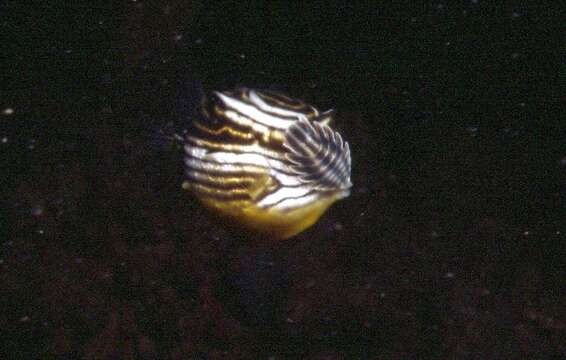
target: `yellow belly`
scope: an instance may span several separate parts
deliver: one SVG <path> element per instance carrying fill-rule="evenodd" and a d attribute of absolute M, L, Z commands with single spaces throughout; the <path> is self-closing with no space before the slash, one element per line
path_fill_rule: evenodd
<path fill-rule="evenodd" d="M 333 203 L 339 198 L 334 193 L 321 198 L 321 199 L 303 207 L 294 210 L 283 212 L 274 209 L 266 210 L 258 207 L 253 203 L 246 201 L 236 201 L 222 202 L 204 198 L 200 198 L 206 207 L 219 214 L 252 231 L 276 240 L 289 238 L 305 230 L 314 224 L 328 208 Z"/>

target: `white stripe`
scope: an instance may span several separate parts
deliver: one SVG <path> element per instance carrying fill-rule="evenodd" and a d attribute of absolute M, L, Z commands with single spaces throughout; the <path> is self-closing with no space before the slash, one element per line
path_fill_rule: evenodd
<path fill-rule="evenodd" d="M 268 127 L 254 121 L 234 111 L 226 110 L 225 113 L 226 117 L 231 121 L 239 125 L 246 127 L 251 127 L 253 131 L 263 134 L 267 134 L 270 130 Z"/>
<path fill-rule="evenodd" d="M 274 204 L 279 202 L 287 198 L 293 197 L 297 197 L 306 195 L 311 189 L 306 187 L 296 188 L 283 187 L 273 193 L 268 195 L 261 200 L 258 204 L 258 206 L 263 207 L 267 207 Z"/>
<path fill-rule="evenodd" d="M 270 165 L 267 158 L 263 155 L 246 153 L 242 154 L 238 154 L 227 152 L 215 152 L 207 155 L 206 159 L 220 163 L 224 164 L 237 163 L 242 163 L 252 165 L 256 165 L 265 167 L 269 167 Z"/>
<path fill-rule="evenodd" d="M 211 163 L 191 158 L 185 158 L 185 164 L 188 168 L 197 170 L 205 172 L 208 171 L 219 172 L 232 173 L 236 173 L 247 172 L 251 174 L 256 174 L 262 170 L 256 167 L 252 166 L 241 165 L 227 164 L 219 164 Z"/>
<path fill-rule="evenodd" d="M 271 171 L 271 174 L 281 185 L 286 186 L 298 186 L 303 184 L 303 183 L 298 176 L 292 176 L 275 171 Z"/>
<path fill-rule="evenodd" d="M 262 110 L 279 115 L 299 118 L 300 117 L 306 117 L 303 113 L 285 109 L 280 107 L 275 107 L 268 104 L 258 95 L 256 91 L 250 90 L 249 94 L 250 100 L 255 105 Z M 318 111 L 315 110 L 315 116 L 318 115 Z"/>
<path fill-rule="evenodd" d="M 296 121 L 294 120 L 288 120 L 269 115 L 263 112 L 254 106 L 246 103 L 239 100 L 218 92 L 216 93 L 224 103 L 230 108 L 232 108 L 256 122 L 266 126 L 284 130 L 286 129 Z M 228 116 L 228 111 L 226 111 L 226 115 Z M 238 119 L 234 119 L 235 122 Z"/>
<path fill-rule="evenodd" d="M 204 148 L 186 145 L 184 147 L 186 154 L 187 152 L 190 156 L 198 158 L 202 158 L 206 156 L 208 152 L 208 150 Z"/>
<path fill-rule="evenodd" d="M 292 170 L 282 161 L 268 158 L 262 155 L 248 153 L 238 154 L 227 152 L 213 152 L 215 153 L 210 153 L 203 159 L 213 161 L 224 164 L 235 163 L 240 163 L 252 165 L 256 165 L 264 167 L 270 168 L 284 172 L 292 173 Z"/>
<path fill-rule="evenodd" d="M 299 208 L 305 206 L 318 200 L 319 196 L 318 192 L 313 194 L 309 195 L 298 198 L 294 198 L 285 200 L 273 207 L 274 209 L 281 210 L 289 210 L 295 208 Z"/>
<path fill-rule="evenodd" d="M 187 146 L 186 149 L 189 155 L 199 159 L 186 158 L 185 162 L 186 166 L 205 170 L 222 171 L 251 171 L 251 173 L 256 173 L 259 171 L 254 166 L 263 168 L 284 185 L 297 185 L 301 184 L 300 179 L 290 175 L 287 175 L 294 172 L 283 162 L 278 160 L 270 159 L 258 154 L 237 154 L 222 152 L 216 152 L 213 154 L 209 154 L 203 149 L 197 147 Z M 208 163 L 209 162 L 216 162 L 216 164 Z"/>
<path fill-rule="evenodd" d="M 277 151 L 267 149 L 256 143 L 249 145 L 233 144 L 227 143 L 222 145 L 222 150 L 226 150 L 227 152 L 244 153 L 258 153 L 275 159 L 284 160 L 284 155 Z M 197 144 L 197 146 L 191 145 L 185 145 L 185 150 L 195 157 L 203 158 L 208 153 L 203 151 L 207 146 L 206 141 L 193 137 L 187 136 L 187 140 L 191 141 Z M 195 148 L 199 150 L 191 150 Z M 210 150 L 218 151 L 214 149 Z"/>

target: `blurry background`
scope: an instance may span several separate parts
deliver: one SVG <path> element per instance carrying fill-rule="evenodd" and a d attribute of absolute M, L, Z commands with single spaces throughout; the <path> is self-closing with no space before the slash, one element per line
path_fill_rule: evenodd
<path fill-rule="evenodd" d="M 199 1 L 139 1 L 116 2 L 97 7 L 86 1 L 66 6 L 31 5 L 21 1 L 3 1 L 0 7 L 0 75 L 0 349 L 3 358 L 65 357 L 69 358 L 280 359 L 532 358 L 559 359 L 566 357 L 565 248 L 566 155 L 564 114 L 566 76 L 562 7 L 551 1 L 481 1 L 371 2 L 348 5 L 330 2 L 267 2 L 260 6 Z M 183 181 L 178 152 L 155 146 L 146 137 L 151 129 L 182 129 L 187 120 L 186 109 L 197 81 L 208 91 L 243 85 L 280 90 L 325 109 L 337 108 L 336 127 L 352 145 L 354 190 L 350 197 L 334 205 L 314 227 L 285 243 L 256 244 L 216 223 L 180 186 Z"/>

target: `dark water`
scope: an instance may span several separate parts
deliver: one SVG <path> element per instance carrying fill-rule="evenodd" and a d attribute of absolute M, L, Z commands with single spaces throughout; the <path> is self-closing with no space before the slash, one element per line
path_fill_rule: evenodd
<path fill-rule="evenodd" d="M 288 2 L 237 6 L 173 1 L 129 1 L 113 6 L 72 5 L 67 8 L 32 7 L 16 1 L 3 2 L 0 9 L 2 41 L 0 115 L 1 216 L 0 285 L 0 325 L 2 358 L 52 358 L 298 359 L 517 358 L 560 359 L 566 357 L 565 248 L 566 155 L 564 118 L 566 78 L 562 9 L 554 2 L 432 1 L 421 7 L 412 4 L 355 6 Z M 291 240 L 277 244 L 258 244 L 220 225 L 180 188 L 182 173 L 175 151 L 157 151 L 146 139 L 148 128 L 182 128 L 190 98 L 179 104 L 179 94 L 189 93 L 195 79 L 208 91 L 242 85 L 281 90 L 324 108 L 338 109 L 337 127 L 352 147 L 354 188 L 351 197 L 336 204 L 314 227 Z"/>

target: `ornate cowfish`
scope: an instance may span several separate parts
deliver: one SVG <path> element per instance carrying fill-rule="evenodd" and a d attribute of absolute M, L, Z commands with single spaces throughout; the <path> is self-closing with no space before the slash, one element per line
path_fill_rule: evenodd
<path fill-rule="evenodd" d="M 192 192 L 207 207 L 255 232 L 277 239 L 292 237 L 314 224 L 333 202 L 349 195 L 351 184 L 351 161 L 349 144 L 328 125 L 333 115 L 332 111 L 322 112 L 300 100 L 269 91 L 238 88 L 232 91 L 216 92 L 209 97 L 205 97 L 191 126 L 184 136 L 184 162 L 187 179 L 182 186 Z"/>

